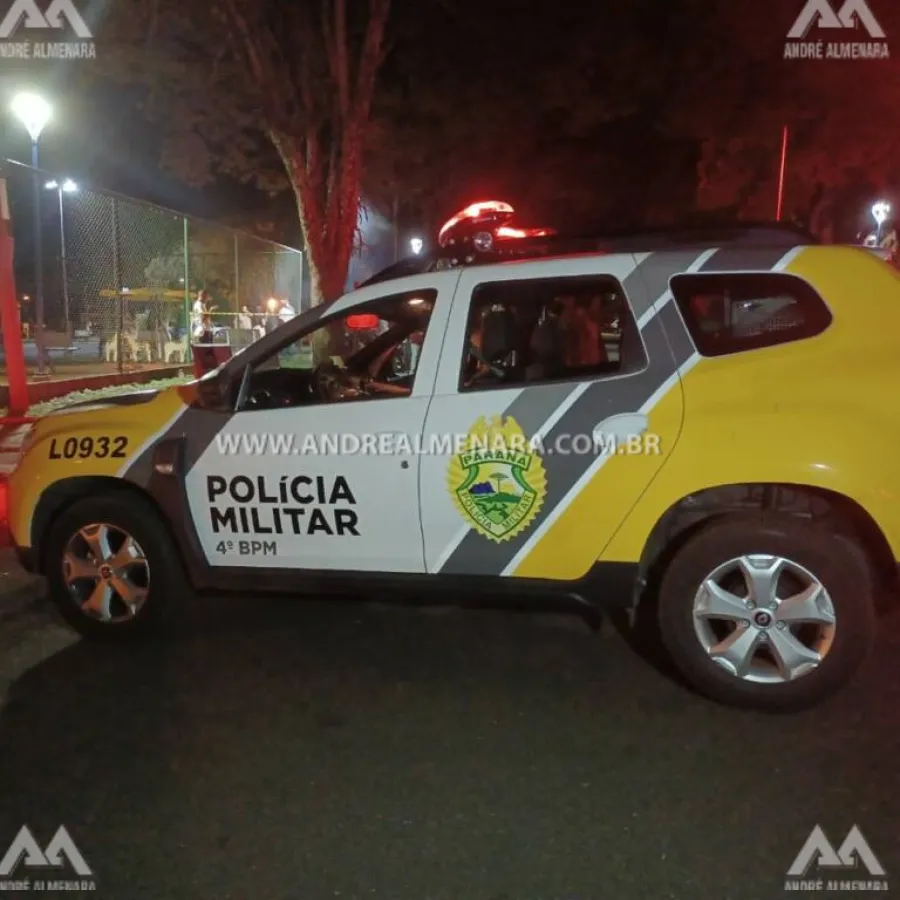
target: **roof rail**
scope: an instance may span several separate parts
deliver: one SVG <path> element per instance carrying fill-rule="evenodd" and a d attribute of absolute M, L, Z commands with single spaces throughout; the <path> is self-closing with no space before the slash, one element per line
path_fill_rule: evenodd
<path fill-rule="evenodd" d="M 542 257 L 595 253 L 621 253 L 654 251 L 694 246 L 719 247 L 734 244 L 761 247 L 790 247 L 820 243 L 811 234 L 796 226 L 775 222 L 756 222 L 724 225 L 690 224 L 656 230 L 635 231 L 629 230 L 586 235 L 555 233 L 538 237 L 526 237 L 495 241 L 489 250 L 479 251 L 469 241 L 442 247 L 435 253 L 403 259 L 372 276 L 357 286 L 362 287 L 406 276 L 462 266 L 481 265 L 517 260 L 538 259 Z"/>
<path fill-rule="evenodd" d="M 759 221 L 753 222 L 719 223 L 686 223 L 654 230 L 624 231 L 607 235 L 607 239 L 619 242 L 629 242 L 664 241 L 671 244 L 696 243 L 701 242 L 709 245 L 743 243 L 758 245 L 805 244 L 818 244 L 819 242 L 812 234 L 798 226 L 778 222 Z"/>

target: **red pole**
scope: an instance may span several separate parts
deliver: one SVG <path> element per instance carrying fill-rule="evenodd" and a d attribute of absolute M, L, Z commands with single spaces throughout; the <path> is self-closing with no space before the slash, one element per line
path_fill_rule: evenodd
<path fill-rule="evenodd" d="M 788 142 L 788 129 L 785 125 L 783 129 L 782 146 L 778 190 L 776 216 L 776 221 L 782 221 L 785 176 Z"/>
<path fill-rule="evenodd" d="M 5 178 L 0 178 L 0 327 L 2 327 L 9 395 L 8 412 L 10 416 L 25 415 L 29 405 L 20 316 L 17 300 L 13 267 L 13 242 Z"/>

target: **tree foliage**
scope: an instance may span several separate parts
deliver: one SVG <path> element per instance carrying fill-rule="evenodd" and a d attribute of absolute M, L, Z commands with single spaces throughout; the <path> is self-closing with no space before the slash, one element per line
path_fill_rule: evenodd
<path fill-rule="evenodd" d="M 142 92 L 150 112 L 166 126 L 162 163 L 177 169 L 187 183 L 205 185 L 224 173 L 274 192 L 287 183 L 294 193 L 311 270 L 314 293 L 322 299 L 334 299 L 342 290 L 358 221 L 362 171 L 377 73 L 384 56 L 384 37 L 391 0 L 367 0 L 366 4 L 337 0 L 324 0 L 320 3 L 280 3 L 275 0 L 222 0 L 201 3 L 188 0 L 134 0 L 117 4 L 107 34 L 109 53 L 103 64 L 112 78 L 129 81 Z"/>
<path fill-rule="evenodd" d="M 777 0 L 710 5 L 706 0 L 635 0 L 627 4 L 559 4 L 537 22 L 522 0 L 473 5 L 463 0 L 434 0 L 396 7 L 387 22 L 387 0 L 368 0 L 345 7 L 339 0 L 311 3 L 240 0 L 116 0 L 100 61 L 116 80 L 133 82 L 164 131 L 162 162 L 193 184 L 208 184 L 225 174 L 268 191 L 293 190 L 320 291 L 326 297 L 341 292 L 361 192 L 387 212 L 399 201 L 401 213 L 432 230 L 467 201 L 492 196 L 509 199 L 526 218 L 621 224 L 627 219 L 662 222 L 699 210 L 724 210 L 750 218 L 771 218 L 775 212 L 782 127 L 790 127 L 786 190 L 787 210 L 815 220 L 834 218 L 870 191 L 890 188 L 898 147 L 892 122 L 896 62 L 784 60 L 784 40 L 803 3 Z M 900 33 L 900 11 L 881 3 L 872 7 L 889 36 Z M 866 40 L 859 31 L 831 39 Z"/>
<path fill-rule="evenodd" d="M 704 54 L 687 78 L 680 79 L 667 127 L 692 135 L 700 148 L 697 183 L 697 205 L 708 208 L 730 205 L 749 218 L 771 218 L 775 214 L 782 131 L 787 125 L 789 136 L 785 188 L 785 208 L 827 234 L 851 196 L 857 207 L 867 191 L 888 189 L 894 176 L 899 139 L 893 129 L 885 127 L 896 104 L 893 89 L 900 67 L 894 60 L 805 60 L 784 58 L 786 36 L 803 5 L 775 0 L 760 0 L 752 5 L 722 4 L 708 9 L 705 20 L 707 31 L 703 44 L 716 47 L 716 53 Z M 871 40 L 863 28 L 829 34 L 813 28 L 808 40 L 863 42 Z M 887 35 L 900 34 L 900 16 L 894 7 L 872 4 Z"/>

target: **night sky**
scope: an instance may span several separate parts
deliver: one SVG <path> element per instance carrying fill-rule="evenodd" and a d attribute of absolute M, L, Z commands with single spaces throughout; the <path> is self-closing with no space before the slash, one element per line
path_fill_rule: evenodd
<path fill-rule="evenodd" d="M 684 0 L 546 4 L 528 0 L 473 3 L 460 0 L 395 0 L 389 31 L 390 53 L 381 73 L 372 147 L 365 176 L 365 192 L 387 215 L 396 201 L 404 226 L 434 228 L 463 203 L 490 196 L 510 200 L 525 219 L 621 227 L 671 221 L 711 209 L 756 219 L 773 217 L 782 124 L 791 128 L 786 204 L 807 220 L 827 197 L 832 216 L 845 231 L 859 228 L 859 212 L 875 192 L 893 192 L 898 142 L 884 120 L 894 109 L 898 68 L 894 60 L 783 61 L 785 36 L 802 8 L 802 0 L 765 0 L 751 5 Z M 277 221 L 284 239 L 297 240 L 291 195 L 271 197 L 222 177 L 197 189 L 159 166 L 168 117 L 148 113 L 143 89 L 123 82 L 100 57 L 119 39 L 107 2 L 79 3 L 97 38 L 98 62 L 39 64 L 0 60 L 0 89 L 5 97 L 25 83 L 35 84 L 53 100 L 59 114 L 41 141 L 43 167 L 201 216 Z M 0 155 L 26 160 L 29 148 L 21 127 L 0 115 Z M 900 59 L 900 9 L 886 0 L 870 0 L 874 13 Z M 814 29 L 809 40 L 870 41 L 864 29 L 831 33 Z"/>

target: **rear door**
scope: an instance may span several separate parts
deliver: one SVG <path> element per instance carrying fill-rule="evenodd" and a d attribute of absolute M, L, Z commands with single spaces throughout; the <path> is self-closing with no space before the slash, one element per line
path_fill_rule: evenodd
<path fill-rule="evenodd" d="M 426 417 L 424 439 L 431 451 L 421 463 L 421 499 L 426 571 L 449 575 L 508 576 L 571 581 L 584 576 L 671 451 L 681 427 L 683 404 L 677 368 L 690 349 L 670 346 L 662 319 L 677 313 L 668 301 L 668 277 L 688 269 L 698 254 L 622 254 L 468 269 L 462 274 L 448 324 L 433 397 Z M 466 383 L 471 370 L 470 335 L 484 309 L 499 313 L 513 309 L 518 333 L 516 350 L 482 379 Z M 544 325 L 553 306 L 566 322 L 567 357 L 562 367 L 531 365 L 546 348 Z M 590 357 L 599 330 L 602 350 Z M 519 454 L 507 451 L 522 444 L 527 450 Z"/>

